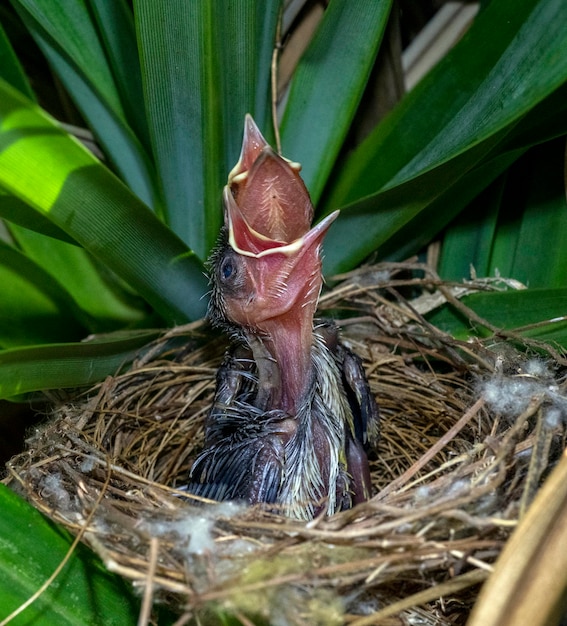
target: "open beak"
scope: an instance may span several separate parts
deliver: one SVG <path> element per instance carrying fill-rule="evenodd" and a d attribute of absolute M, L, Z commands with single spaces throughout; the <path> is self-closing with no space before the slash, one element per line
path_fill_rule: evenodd
<path fill-rule="evenodd" d="M 306 188 L 299 174 L 301 166 L 285 159 L 275 153 L 265 140 L 250 115 L 246 115 L 245 130 L 241 154 L 238 162 L 229 175 L 228 186 L 242 217 L 251 229 L 271 240 L 289 243 L 302 236 L 309 230 L 313 217 L 313 208 Z"/>
<path fill-rule="evenodd" d="M 225 220 L 231 248 L 239 255 L 247 287 L 240 295 L 227 303 L 227 314 L 232 321 L 262 335 L 279 366 L 284 389 L 284 405 L 295 402 L 310 381 L 313 320 L 322 283 L 320 249 L 325 234 L 338 215 L 338 210 L 310 229 L 313 209 L 307 190 L 299 175 L 299 165 L 289 162 L 274 152 L 264 139 L 250 116 L 247 115 L 242 152 L 239 161 L 229 176 L 229 181 L 224 193 Z"/>
<path fill-rule="evenodd" d="M 230 248 L 245 258 L 247 272 L 254 285 L 254 308 L 248 312 L 245 326 L 257 326 L 263 320 L 276 317 L 293 309 L 305 309 L 311 302 L 314 312 L 322 282 L 321 271 L 320 248 L 324 235 L 338 214 L 338 210 L 311 229 L 313 208 L 306 188 L 299 174 L 300 166 L 281 157 L 268 145 L 251 117 L 247 115 L 242 149 L 239 161 L 230 174 L 223 196 Z"/>

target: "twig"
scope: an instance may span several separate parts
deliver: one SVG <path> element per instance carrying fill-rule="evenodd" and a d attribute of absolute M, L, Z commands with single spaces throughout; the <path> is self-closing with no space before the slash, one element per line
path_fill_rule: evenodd
<path fill-rule="evenodd" d="M 403 611 L 418 606 L 423 605 L 444 595 L 453 594 L 461 590 L 482 582 L 488 577 L 489 573 L 486 571 L 478 569 L 467 573 L 402 599 L 371 615 L 350 622 L 348 626 L 373 626 L 379 624 L 388 618 L 398 614 Z"/>
<path fill-rule="evenodd" d="M 142 604 L 138 621 L 138 626 L 147 626 L 149 623 L 153 601 L 153 595 L 154 581 L 158 556 L 159 545 L 159 541 L 157 537 L 151 537 L 147 573 Z"/>
<path fill-rule="evenodd" d="M 279 52 L 281 48 L 281 24 L 283 9 L 283 3 L 280 8 L 277 22 L 276 35 L 276 39 L 272 54 L 271 67 L 271 111 L 277 152 L 281 155 L 281 141 L 277 116 L 277 107 L 278 93 L 277 95 L 278 60 Z"/>
<path fill-rule="evenodd" d="M 448 431 L 417 461 L 399 477 L 390 483 L 373 498 L 377 501 L 380 500 L 393 491 L 399 488 L 409 480 L 414 475 L 432 460 L 444 446 L 456 436 L 462 429 L 478 412 L 484 404 L 484 398 L 480 397 L 458 421 L 452 428 Z"/>

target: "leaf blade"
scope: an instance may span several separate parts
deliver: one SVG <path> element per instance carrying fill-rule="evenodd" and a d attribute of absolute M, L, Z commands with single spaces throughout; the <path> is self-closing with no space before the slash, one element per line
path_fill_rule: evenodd
<path fill-rule="evenodd" d="M 567 18 L 567 5 L 557 0 L 527 0 L 520 4 L 507 0 L 489 4 L 478 16 L 472 28 L 447 56 L 400 104 L 396 109 L 349 158 L 324 204 L 323 214 L 342 207 L 344 211 L 337 224 L 358 250 L 357 259 L 364 258 L 382 239 L 382 227 L 375 213 L 391 196 L 386 194 L 407 185 L 408 192 L 420 194 L 419 185 L 410 182 L 427 179 L 434 184 L 429 195 L 422 194 L 417 200 L 408 193 L 404 201 L 401 193 L 396 219 L 405 224 L 422 212 L 425 222 L 431 204 L 453 183 L 488 157 L 495 158 L 497 149 L 525 115 L 562 85 L 567 78 L 567 59 L 560 52 L 567 44 L 567 34 L 562 27 L 562 17 Z M 352 267 L 341 259 L 340 244 L 337 228 L 330 231 L 327 242 L 334 258 L 327 261 L 331 271 Z M 357 231 L 352 219 L 364 237 L 360 242 L 351 235 Z M 522 146 L 513 148 L 521 155 Z"/>
<path fill-rule="evenodd" d="M 201 259 L 205 258 L 216 240 L 222 222 L 221 195 L 229 171 L 237 157 L 241 142 L 244 113 L 250 111 L 266 119 L 269 66 L 265 60 L 258 60 L 258 48 L 266 50 L 269 30 L 274 27 L 279 0 L 260 5 L 244 1 L 187 3 L 182 0 L 174 0 L 166 5 L 148 0 L 135 0 L 134 4 L 141 59 L 145 99 L 155 160 L 165 200 L 167 220 L 175 231 Z M 179 58 L 188 61 L 183 72 L 179 72 Z"/>
<path fill-rule="evenodd" d="M 106 59 L 101 42 L 85 2 L 72 0 L 61 0 L 56 8 L 50 0 L 13 0 L 13 4 L 26 26 L 32 34 L 41 33 L 42 37 L 48 35 L 50 39 L 73 63 L 90 81 L 108 104 L 118 115 L 124 115 L 116 86 Z"/>
<path fill-rule="evenodd" d="M 63 6 L 56 6 L 45 0 L 15 0 L 15 5 L 27 28 L 69 92 L 78 108 L 90 125 L 108 157 L 121 177 L 148 206 L 159 210 L 160 200 L 156 185 L 153 166 L 141 143 L 132 131 L 126 119 L 120 96 L 95 25 L 85 3 L 72 0 L 63 0 Z"/>
<path fill-rule="evenodd" d="M 66 290 L 76 304 L 84 313 L 81 317 L 91 333 L 109 332 L 130 325 L 142 322 L 147 312 L 143 302 L 128 293 L 110 272 L 101 273 L 101 268 L 84 249 L 75 245 L 47 237 L 26 229 L 11 225 L 9 229 L 20 250 L 47 272 Z"/>
<path fill-rule="evenodd" d="M 49 343 L 70 339 L 79 340 L 88 333 L 75 314 L 76 308 L 68 293 L 44 270 L 18 251 L 0 240 L 0 281 L 2 296 L 0 300 L 0 346 L 5 347 L 22 346 L 37 343 Z"/>
<path fill-rule="evenodd" d="M 62 626 L 72 626 L 76 624 L 106 624 L 113 626 L 129 626 L 135 622 L 139 603 L 123 580 L 105 570 L 100 561 L 86 546 L 80 544 L 60 574 L 38 599 L 10 622 L 15 625 L 38 623 L 56 623 Z M 5 577 L 4 584 L 0 586 L 0 613 L 4 618 L 30 598 L 53 573 L 65 556 L 72 542 L 68 533 L 50 522 L 4 485 L 0 485 L 0 505 L 3 513 L 0 517 L 0 566 Z"/>
<path fill-rule="evenodd" d="M 6 33 L 0 23 L 0 75 L 16 89 L 32 100 L 35 98 L 34 94 L 21 65 L 14 52 Z"/>
<path fill-rule="evenodd" d="M 159 332 L 154 330 L 127 334 L 119 333 L 100 336 L 89 342 L 54 344 L 7 349 L 0 352 L 0 398 L 7 398 L 49 389 L 75 388 L 94 384 L 108 376 L 117 374 L 123 367 L 133 360 L 143 346 L 156 337 Z"/>
<path fill-rule="evenodd" d="M 302 176 L 310 193 L 313 203 L 317 203 L 352 121 L 379 48 L 392 4 L 390 0 L 379 2 L 372 0 L 353 3 L 334 0 L 326 7 L 322 22 L 308 48 L 302 57 L 293 77 L 287 102 L 281 124 L 282 154 L 302 163 Z M 328 52 L 341 49 L 340 55 Z"/>
<path fill-rule="evenodd" d="M 89 0 L 90 5 L 96 17 L 101 39 L 108 56 L 110 68 L 114 77 L 127 120 L 146 150 L 150 147 L 148 131 L 144 108 L 139 104 L 143 102 L 142 81 L 133 15 L 131 9 L 125 0 L 114 0 L 110 2 L 103 0 Z"/>
<path fill-rule="evenodd" d="M 207 288 L 202 265 L 180 240 L 159 221 L 151 211 L 75 140 L 69 137 L 39 109 L 16 92 L 4 82 L 0 82 L 0 185 L 44 215 L 115 272 L 143 297 L 170 323 L 179 323 L 202 316 L 206 305 L 200 300 Z"/>
<path fill-rule="evenodd" d="M 548 342 L 556 342 L 567 349 L 567 321 L 564 314 L 567 309 L 567 288 L 536 288 L 532 289 L 473 293 L 462 298 L 462 302 L 479 316 L 497 328 L 515 332 L 519 335 Z M 467 319 L 464 314 L 445 304 L 441 309 L 435 311 L 427 316 L 428 321 L 443 330 L 462 340 L 477 336 L 491 336 L 492 332 Z"/>
<path fill-rule="evenodd" d="M 76 243 L 70 236 L 32 208 L 27 204 L 0 187 L 0 218 L 17 225 L 40 233 L 46 236 L 59 239 L 68 243 Z"/>

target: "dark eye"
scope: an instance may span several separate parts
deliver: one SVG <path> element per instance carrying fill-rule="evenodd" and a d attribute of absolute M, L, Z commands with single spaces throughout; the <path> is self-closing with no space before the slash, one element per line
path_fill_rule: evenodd
<path fill-rule="evenodd" d="M 231 260 L 226 260 L 223 264 L 222 268 L 221 269 L 223 278 L 226 280 L 230 278 L 232 276 L 234 269 L 234 267 Z"/>
<path fill-rule="evenodd" d="M 237 268 L 231 255 L 222 260 L 220 268 L 220 278 L 224 281 L 229 281 L 234 278 L 237 272 Z"/>

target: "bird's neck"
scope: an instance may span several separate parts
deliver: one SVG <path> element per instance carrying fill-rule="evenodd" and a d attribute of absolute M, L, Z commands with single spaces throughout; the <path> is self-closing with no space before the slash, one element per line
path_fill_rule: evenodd
<path fill-rule="evenodd" d="M 281 316 L 274 320 L 268 320 L 263 324 L 261 342 L 256 341 L 256 348 L 251 344 L 256 362 L 260 363 L 258 357 L 265 360 L 266 356 L 271 360 L 271 367 L 258 367 L 260 389 L 270 388 L 267 409 L 280 409 L 293 416 L 297 414 L 299 408 L 306 398 L 313 382 L 313 373 L 311 353 L 313 338 L 313 315 L 309 310 L 303 310 L 299 321 L 297 311 L 287 316 Z"/>

